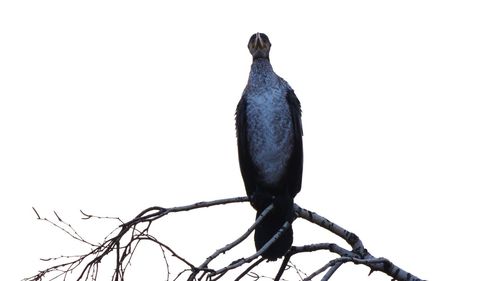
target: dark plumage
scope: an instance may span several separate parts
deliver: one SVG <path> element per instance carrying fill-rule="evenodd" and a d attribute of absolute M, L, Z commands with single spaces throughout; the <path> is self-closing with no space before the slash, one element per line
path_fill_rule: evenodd
<path fill-rule="evenodd" d="M 236 125 L 240 168 L 245 185 L 246 191 L 252 205 L 257 210 L 257 218 L 269 204 L 274 203 L 275 207 L 255 230 L 255 243 L 258 251 L 278 231 L 285 222 L 293 220 L 293 199 L 301 189 L 303 158 L 301 116 L 300 102 L 295 95 L 293 90 L 284 79 L 275 74 L 269 60 L 269 53 L 271 44 L 267 36 L 262 33 L 255 33 L 250 39 L 248 47 L 253 59 L 248 81 L 236 111 Z M 293 231 L 291 227 L 261 256 L 270 260 L 274 260 L 283 256 L 291 246 L 293 239 Z"/>

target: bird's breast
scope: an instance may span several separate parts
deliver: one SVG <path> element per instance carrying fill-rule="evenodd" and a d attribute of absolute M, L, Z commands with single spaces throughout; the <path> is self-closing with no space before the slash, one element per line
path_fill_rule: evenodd
<path fill-rule="evenodd" d="M 269 185 L 279 181 L 285 172 L 293 147 L 293 134 L 292 119 L 286 97 L 286 89 L 282 89 L 278 84 L 276 87 L 257 88 L 247 92 L 247 133 L 250 157 L 258 170 L 260 179 Z"/>

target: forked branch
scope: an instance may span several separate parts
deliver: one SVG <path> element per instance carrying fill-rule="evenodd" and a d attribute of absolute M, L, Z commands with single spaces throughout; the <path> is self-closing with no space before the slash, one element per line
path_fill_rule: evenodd
<path fill-rule="evenodd" d="M 114 260 L 114 273 L 112 277 L 112 281 L 123 281 L 126 272 L 132 258 L 140 243 L 145 242 L 153 243 L 161 249 L 165 263 L 168 269 L 166 279 L 178 280 L 183 276 L 188 280 L 216 280 L 223 279 L 228 272 L 236 271 L 236 280 L 240 280 L 247 276 L 253 279 L 258 278 L 263 274 L 258 272 L 258 268 L 263 260 L 260 256 L 290 225 L 287 221 L 276 234 L 258 252 L 250 254 L 245 258 L 236 258 L 230 264 L 218 269 L 210 267 L 210 263 L 215 260 L 222 254 L 227 254 L 236 246 L 246 239 L 260 222 L 272 210 L 273 205 L 269 206 L 245 232 L 233 241 L 215 251 L 199 266 L 196 266 L 186 258 L 179 255 L 168 245 L 149 233 L 151 224 L 155 221 L 171 213 L 179 212 L 214 206 L 248 201 L 247 197 L 230 198 L 196 203 L 179 207 L 165 208 L 156 206 L 148 208 L 140 212 L 136 217 L 125 223 L 118 218 L 112 217 L 95 216 L 82 212 L 83 219 L 108 219 L 120 222 L 117 228 L 104 238 L 104 243 L 92 243 L 83 238 L 72 226 L 55 213 L 56 221 L 41 216 L 35 208 L 36 219 L 48 222 L 74 239 L 91 246 L 92 250 L 86 254 L 73 256 L 64 256 L 45 260 L 59 263 L 40 271 L 36 275 L 23 279 L 23 281 L 38 281 L 59 279 L 64 280 L 70 275 L 75 275 L 77 281 L 97 280 L 100 262 L 107 257 Z M 284 257 L 281 265 L 274 279 L 280 281 L 287 268 L 297 268 L 291 262 L 294 256 L 320 250 L 329 250 L 332 254 L 332 258 L 325 262 L 318 261 L 321 265 L 313 272 L 299 279 L 310 280 L 321 276 L 321 280 L 328 280 L 340 266 L 348 262 L 365 265 L 373 271 L 384 272 L 394 280 L 407 281 L 419 281 L 420 279 L 395 265 L 387 259 L 374 257 L 366 249 L 359 237 L 321 216 L 315 213 L 295 205 L 296 216 L 326 229 L 343 239 L 350 245 L 351 249 L 346 249 L 332 243 L 321 243 L 292 247 Z M 169 258 L 176 259 L 186 267 L 174 275 L 169 268 Z M 245 270 L 242 266 L 248 263 L 252 263 Z"/>

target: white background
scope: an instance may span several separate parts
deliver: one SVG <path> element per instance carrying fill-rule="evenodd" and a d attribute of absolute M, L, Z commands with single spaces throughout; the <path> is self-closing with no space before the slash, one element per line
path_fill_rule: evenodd
<path fill-rule="evenodd" d="M 51 219 L 53 209 L 96 243 L 113 228 L 113 223 L 79 221 L 79 209 L 98 215 L 118 216 L 128 220 L 147 206 L 160 205 L 166 207 L 245 194 L 239 171 L 234 126 L 234 110 L 245 85 L 251 61 L 246 45 L 252 32 L 266 32 L 272 41 L 271 60 L 276 72 L 291 84 L 302 103 L 305 159 L 303 189 L 295 201 L 302 206 L 315 211 L 358 234 L 372 254 L 386 257 L 405 269 L 427 280 L 492 280 L 498 276 L 499 197 L 495 191 L 500 185 L 500 10 L 497 1 L 310 1 L 307 5 L 297 1 L 181 1 L 93 1 L 1 1 L 0 8 L 0 211 L 2 224 L 0 234 L 2 280 L 19 280 L 46 266 L 37 259 L 81 253 L 87 249 L 48 224 L 36 220 L 31 206 Z M 241 204 L 212 210 L 205 215 L 201 212 L 168 218 L 172 223 L 155 234 L 197 264 L 214 250 L 235 238 L 251 224 L 255 213 L 247 204 Z M 340 241 L 299 220 L 295 225 L 295 245 L 313 242 Z M 135 280 L 164 280 L 155 271 L 163 272 L 157 253 L 137 262 L 136 272 L 141 272 Z M 367 267 L 347 265 L 339 270 L 335 280 L 390 280 L 383 273 L 367 277 Z M 238 257 L 249 254 L 253 249 L 251 240 L 241 247 Z M 317 268 L 327 261 L 313 258 L 309 259 Z"/>

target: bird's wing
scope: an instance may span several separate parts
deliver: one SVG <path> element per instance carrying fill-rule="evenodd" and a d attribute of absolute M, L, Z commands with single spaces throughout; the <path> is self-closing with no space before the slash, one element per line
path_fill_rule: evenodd
<path fill-rule="evenodd" d="M 294 132 L 294 146 L 287 171 L 287 175 L 286 177 L 288 190 L 292 198 L 301 190 L 302 175 L 303 167 L 303 148 L 302 139 L 303 133 L 301 119 L 301 107 L 300 102 L 296 96 L 293 90 L 289 87 L 287 94 L 287 100 L 291 113 Z"/>
<path fill-rule="evenodd" d="M 245 95 L 242 97 L 238 104 L 235 116 L 236 120 L 236 129 L 237 135 L 238 153 L 241 173 L 245 184 L 246 192 L 249 197 L 253 195 L 255 191 L 256 187 L 256 183 L 254 181 L 257 172 L 249 154 L 248 140 L 247 136 L 246 103 Z"/>

